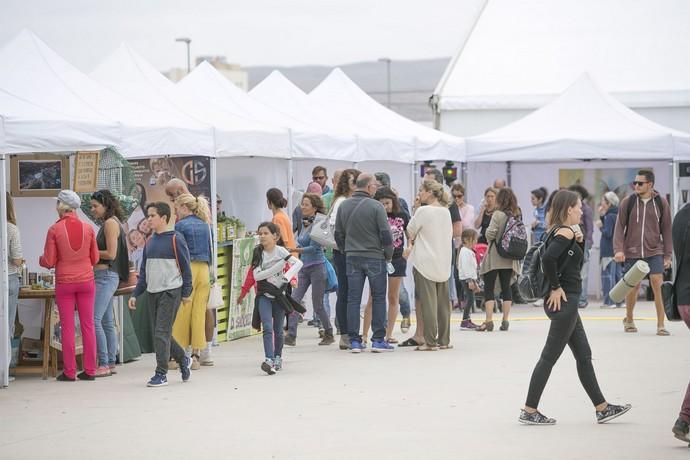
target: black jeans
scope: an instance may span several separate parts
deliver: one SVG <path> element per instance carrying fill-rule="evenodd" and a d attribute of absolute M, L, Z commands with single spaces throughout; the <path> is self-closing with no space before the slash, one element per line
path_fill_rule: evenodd
<path fill-rule="evenodd" d="M 545 311 L 551 322 L 547 339 L 540 358 L 532 374 L 526 401 L 528 407 L 537 408 L 542 394 L 550 375 L 552 369 L 562 353 L 566 345 L 570 347 L 577 364 L 577 372 L 582 385 L 595 406 L 604 403 L 605 399 L 599 387 L 591 359 L 591 349 L 578 311 L 579 292 L 565 293 L 569 301 L 561 303 L 561 310 L 557 312 L 549 311 L 545 300 L 544 307 Z"/>
<path fill-rule="evenodd" d="M 345 254 L 337 250 L 333 250 L 333 257 L 334 267 L 338 282 L 336 309 L 336 321 L 341 334 L 348 334 L 347 319 L 348 287 L 348 283 L 346 263 L 346 258 Z"/>

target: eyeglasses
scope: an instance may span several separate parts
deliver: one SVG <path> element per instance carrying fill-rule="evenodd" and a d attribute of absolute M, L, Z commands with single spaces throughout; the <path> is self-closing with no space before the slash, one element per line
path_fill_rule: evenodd
<path fill-rule="evenodd" d="M 314 176 L 311 178 L 315 181 L 320 180 L 322 180 L 326 179 L 326 176 Z"/>
<path fill-rule="evenodd" d="M 633 181 L 633 185 L 636 186 L 643 186 L 645 184 L 650 183 L 647 181 Z"/>

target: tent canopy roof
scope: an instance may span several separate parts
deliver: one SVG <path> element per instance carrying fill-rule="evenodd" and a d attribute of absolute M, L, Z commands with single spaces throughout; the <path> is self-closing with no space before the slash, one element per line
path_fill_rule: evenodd
<path fill-rule="evenodd" d="M 338 114 L 350 120 L 364 120 L 367 124 L 393 137 L 402 138 L 412 138 L 416 148 L 416 160 L 426 160 L 445 159 L 459 161 L 464 161 L 465 155 L 464 140 L 424 126 L 402 116 L 383 106 L 372 98 L 350 79 L 340 68 L 336 68 L 310 93 L 309 98 L 322 107 L 327 107 L 338 112 Z"/>
<path fill-rule="evenodd" d="M 654 123 L 632 111 L 601 90 L 588 74 L 584 74 L 552 102 L 517 121 L 497 130 L 467 139 L 468 159 L 478 161 L 530 161 L 588 159 L 617 159 L 684 158 L 690 156 L 690 135 Z"/>
<path fill-rule="evenodd" d="M 488 0 L 483 12 L 460 52 L 451 62 L 435 93 L 439 96 L 441 110 L 496 108 L 537 108 L 559 93 L 561 89 L 583 72 L 589 72 L 603 87 L 629 107 L 690 106 L 690 60 L 686 59 L 690 52 L 690 3 L 685 0 L 583 0 L 579 1 L 563 0 Z"/>

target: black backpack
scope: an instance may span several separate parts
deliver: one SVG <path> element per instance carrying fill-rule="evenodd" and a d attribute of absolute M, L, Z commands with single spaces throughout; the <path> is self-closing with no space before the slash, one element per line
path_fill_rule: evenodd
<path fill-rule="evenodd" d="M 527 252 L 525 257 L 520 275 L 517 282 L 519 292 L 526 301 L 533 301 L 539 299 L 543 299 L 548 293 L 550 289 L 548 279 L 544 276 L 542 264 L 542 258 L 547 245 L 551 238 L 553 238 L 558 229 L 565 227 L 563 226 L 558 226 L 549 231 L 545 238 L 531 247 Z M 575 238 L 573 238 L 568 252 L 572 253 L 572 247 L 575 242 Z"/>

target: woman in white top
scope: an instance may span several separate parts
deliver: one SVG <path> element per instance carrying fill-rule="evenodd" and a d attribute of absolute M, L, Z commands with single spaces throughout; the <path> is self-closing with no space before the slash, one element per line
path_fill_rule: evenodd
<path fill-rule="evenodd" d="M 336 310 L 336 323 L 341 334 L 339 346 L 340 350 L 348 350 L 350 345 L 347 324 L 347 298 L 348 286 L 346 268 L 346 261 L 345 254 L 334 248 L 333 253 L 333 264 L 336 272 L 338 283 Z M 336 185 L 330 212 L 330 225 L 334 228 L 338 210 L 341 204 L 352 195 L 356 187 L 356 181 L 361 172 L 356 169 L 344 169 Z"/>
<path fill-rule="evenodd" d="M 16 224 L 16 220 L 12 198 L 8 192 L 6 192 L 6 209 L 7 225 L 8 247 L 8 290 L 9 300 L 8 311 L 10 350 L 11 354 L 11 341 L 14 335 L 14 328 L 18 302 L 18 297 L 20 286 L 20 277 L 23 261 L 22 249 L 19 230 Z"/>
<path fill-rule="evenodd" d="M 450 214 L 447 207 L 448 199 L 440 183 L 425 179 L 419 190 L 419 196 L 422 206 L 415 213 L 408 225 L 408 234 L 413 245 L 411 255 L 414 266 L 413 274 L 422 312 L 424 337 L 425 344 L 415 348 L 421 351 L 429 351 L 436 350 L 453 348 L 450 344 L 450 310 L 448 282 L 451 272 L 452 253 L 448 250 L 452 243 L 453 229 Z"/>

